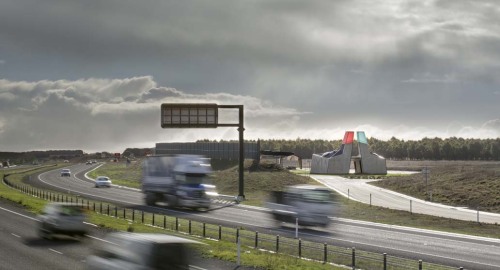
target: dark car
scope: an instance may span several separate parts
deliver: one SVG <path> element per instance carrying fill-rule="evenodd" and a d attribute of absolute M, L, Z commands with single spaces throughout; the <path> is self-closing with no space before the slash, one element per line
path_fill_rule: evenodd
<path fill-rule="evenodd" d="M 87 225 L 83 224 L 87 220 L 87 216 L 83 207 L 80 205 L 69 203 L 48 203 L 39 217 L 40 222 L 38 230 L 40 237 L 48 239 L 52 239 L 53 235 L 83 236 L 87 233 Z"/>

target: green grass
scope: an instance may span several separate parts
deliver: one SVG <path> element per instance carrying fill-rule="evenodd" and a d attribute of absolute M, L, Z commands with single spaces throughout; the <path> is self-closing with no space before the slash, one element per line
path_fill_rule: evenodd
<path fill-rule="evenodd" d="M 140 161 L 133 161 L 128 165 L 123 162 L 108 162 L 96 169 L 88 173 L 88 176 L 94 179 L 99 176 L 107 176 L 111 179 L 113 184 L 131 187 L 136 188 L 140 188 L 141 166 Z"/>

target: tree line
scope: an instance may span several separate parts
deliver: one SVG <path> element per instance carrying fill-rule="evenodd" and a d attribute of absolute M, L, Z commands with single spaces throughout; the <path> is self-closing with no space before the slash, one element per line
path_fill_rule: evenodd
<path fill-rule="evenodd" d="M 424 138 L 420 140 L 401 140 L 393 137 L 389 140 L 385 141 L 374 138 L 369 138 L 368 142 L 370 150 L 388 159 L 403 160 L 500 160 L 500 138 L 492 139 L 469 139 L 453 137 L 444 139 L 440 138 Z M 313 153 L 320 154 L 341 148 L 342 140 L 315 140 L 299 138 L 295 140 L 284 140 L 280 139 L 264 140 L 259 140 L 261 150 L 270 150 L 294 152 L 298 156 L 305 159 L 311 157 Z M 355 144 L 353 155 L 357 154 L 357 148 Z"/>

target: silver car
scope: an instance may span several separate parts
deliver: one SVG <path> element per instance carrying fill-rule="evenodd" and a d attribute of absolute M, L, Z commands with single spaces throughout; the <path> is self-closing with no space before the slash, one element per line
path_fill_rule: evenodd
<path fill-rule="evenodd" d="M 111 187 L 112 183 L 109 177 L 105 176 L 98 176 L 95 181 L 95 186 L 96 188 L 103 187 Z"/>
<path fill-rule="evenodd" d="M 53 235 L 84 236 L 87 232 L 87 227 L 84 223 L 87 219 L 84 208 L 80 205 L 69 203 L 48 203 L 39 217 L 40 221 L 38 231 L 39 235 L 43 238 L 52 239 Z"/>
<path fill-rule="evenodd" d="M 64 176 L 71 177 L 71 173 L 70 169 L 62 169 L 61 172 L 61 177 L 66 177 Z"/>

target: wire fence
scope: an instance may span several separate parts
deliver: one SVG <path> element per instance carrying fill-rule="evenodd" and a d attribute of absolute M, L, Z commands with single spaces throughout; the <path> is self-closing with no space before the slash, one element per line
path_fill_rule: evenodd
<path fill-rule="evenodd" d="M 463 269 L 455 267 L 441 265 L 410 259 L 392 256 L 385 253 L 383 254 L 359 250 L 354 247 L 348 248 L 316 242 L 247 230 L 243 228 L 229 227 L 161 214 L 157 212 L 153 212 L 118 206 L 110 203 L 92 200 L 75 195 L 56 192 L 37 188 L 24 184 L 8 180 L 8 176 L 13 174 L 4 174 L 3 181 L 6 185 L 29 195 L 51 202 L 62 202 L 78 204 L 90 211 L 118 219 L 122 219 L 132 223 L 148 225 L 162 229 L 220 241 L 225 241 L 237 243 L 239 239 L 241 245 L 264 251 L 283 254 L 299 258 L 311 260 L 325 264 L 341 265 L 350 267 L 352 269 L 417 270 L 440 270 Z M 134 230 L 130 226 L 128 230 Z"/>

